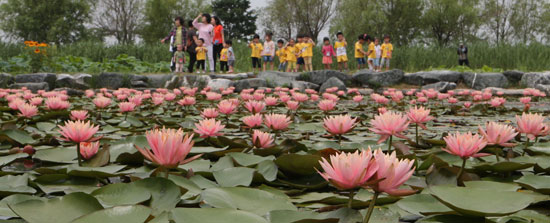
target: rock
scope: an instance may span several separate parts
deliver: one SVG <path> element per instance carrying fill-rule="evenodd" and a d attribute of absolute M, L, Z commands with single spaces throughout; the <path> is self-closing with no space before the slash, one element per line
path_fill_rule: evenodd
<path fill-rule="evenodd" d="M 205 88 L 212 79 L 207 75 L 184 75 L 180 86 L 188 87 L 192 88 L 196 87 L 200 89 Z"/>
<path fill-rule="evenodd" d="M 71 88 L 67 88 L 69 87 L 65 88 L 57 88 L 53 90 L 56 91 L 66 91 L 67 93 L 67 95 L 72 96 L 80 96 L 84 95 L 84 91 Z"/>
<path fill-rule="evenodd" d="M 0 73 L 0 88 L 6 88 L 10 85 L 14 83 L 14 77 L 10 74 L 4 73 Z"/>
<path fill-rule="evenodd" d="M 75 77 L 69 74 L 58 74 L 57 77 L 55 84 L 56 87 L 59 88 L 69 88 L 85 90 L 90 88 L 90 86 L 80 81 L 77 81 L 77 79 L 75 79 Z"/>
<path fill-rule="evenodd" d="M 432 71 L 424 71 L 415 73 L 405 74 L 403 80 L 406 84 L 415 85 L 423 85 L 435 83 L 440 82 L 451 82 L 458 83 L 461 79 L 461 74 L 460 72 L 444 70 L 436 70 Z"/>
<path fill-rule="evenodd" d="M 513 71 L 507 71 L 503 72 L 503 74 L 508 80 L 512 85 L 519 85 L 520 81 L 521 81 L 522 77 L 524 74 L 524 72 L 512 70 Z"/>
<path fill-rule="evenodd" d="M 257 78 L 260 78 L 265 80 L 269 88 L 270 87 L 291 87 L 292 83 L 292 82 L 296 81 L 299 76 L 300 75 L 295 73 L 291 73 L 272 71 L 267 71 L 265 72 L 260 72 L 257 76 Z"/>
<path fill-rule="evenodd" d="M 508 87 L 509 84 L 507 78 L 501 73 L 480 73 L 476 74 L 472 73 L 463 73 L 462 76 L 463 79 L 465 84 L 469 87 L 477 90 L 481 90 L 488 87 L 493 87 L 504 88 Z"/>
<path fill-rule="evenodd" d="M 97 88 L 101 88 L 116 89 L 124 87 L 128 87 L 131 78 L 132 77 L 127 74 L 115 73 L 101 73 L 98 78 L 97 83 Z"/>
<path fill-rule="evenodd" d="M 51 73 L 35 73 L 33 74 L 20 74 L 15 76 L 15 82 L 18 83 L 40 83 L 44 82 L 48 83 L 49 88 L 51 89 L 55 88 L 55 84 L 57 77 L 55 74 Z"/>
<path fill-rule="evenodd" d="M 238 92 L 242 91 L 243 89 L 247 89 L 252 88 L 257 89 L 261 87 L 268 87 L 267 84 L 266 80 L 265 80 L 261 78 L 252 78 L 248 79 L 241 80 L 235 81 L 233 81 L 230 86 L 231 86 L 235 87 L 235 91 Z"/>
<path fill-rule="evenodd" d="M 20 89 L 24 87 L 25 87 L 35 93 L 39 90 L 44 90 L 48 91 L 50 88 L 49 89 L 49 84 L 46 82 L 39 82 L 37 83 L 28 82 L 24 83 L 15 83 L 10 86 L 10 88 L 15 89 Z"/>
<path fill-rule="evenodd" d="M 153 75 L 147 75 L 147 84 L 149 88 L 164 88 L 166 84 L 166 82 L 170 81 L 174 76 L 175 75 L 169 74 L 155 74 Z"/>
<path fill-rule="evenodd" d="M 333 77 L 335 77 L 339 79 L 344 83 L 350 83 L 351 81 L 351 76 L 347 74 L 338 71 L 330 70 L 318 70 L 320 71 L 316 71 L 304 73 L 299 74 L 296 80 L 310 82 L 319 85 L 321 85 L 329 79 Z"/>
<path fill-rule="evenodd" d="M 440 92 L 445 93 L 450 90 L 456 89 L 457 85 L 456 83 L 452 82 L 438 82 L 436 83 L 425 85 L 421 88 L 426 90 L 431 89 L 433 89 Z"/>
<path fill-rule="evenodd" d="M 317 90 L 320 86 L 316 84 L 310 82 L 302 81 L 295 81 L 291 82 L 291 88 L 295 89 L 299 89 L 300 91 L 304 91 L 306 89 L 310 89 Z"/>
<path fill-rule="evenodd" d="M 372 94 L 373 92 L 374 94 L 374 90 L 369 88 L 362 88 L 358 90 L 361 95 L 368 96 Z"/>
<path fill-rule="evenodd" d="M 537 84 L 535 87 L 535 89 L 539 90 L 547 94 L 548 96 L 550 93 L 550 85 L 544 84 Z"/>
<path fill-rule="evenodd" d="M 219 91 L 219 89 L 225 89 L 229 87 L 231 85 L 232 81 L 228 79 L 227 79 L 217 78 L 219 79 L 214 79 L 210 80 L 207 84 L 208 87 L 212 87 L 210 88 L 215 91 Z"/>
<path fill-rule="evenodd" d="M 546 72 L 542 73 L 526 73 L 522 76 L 521 81 L 521 86 L 531 88 L 535 88 L 537 84 L 541 84 L 545 85 L 550 84 L 550 72 Z"/>
<path fill-rule="evenodd" d="M 339 90 L 346 90 L 346 85 L 340 79 L 336 77 L 333 77 L 329 79 L 322 84 L 319 90 L 319 92 L 324 92 L 327 88 L 338 87 Z"/>
<path fill-rule="evenodd" d="M 92 82 L 93 76 L 89 74 L 83 73 L 75 75 L 73 77 L 76 81 L 79 84 L 88 86 L 89 89 L 92 84 Z"/>
<path fill-rule="evenodd" d="M 367 70 L 361 70 L 353 75 L 353 80 L 361 85 L 366 85 L 371 86 L 376 88 L 379 87 L 384 87 L 396 85 L 400 83 L 404 76 L 404 72 L 400 70 L 394 69 L 396 70 L 392 70 L 378 73 Z"/>
<path fill-rule="evenodd" d="M 497 92 L 503 92 L 503 96 L 519 96 L 523 97 L 523 89 L 506 89 L 494 87 L 489 87 L 485 89 L 491 90 L 492 94 L 496 95 Z"/>
<path fill-rule="evenodd" d="M 150 80 L 146 77 L 148 76 L 140 75 L 132 75 L 130 79 L 130 86 L 133 88 L 143 88 L 148 87 L 147 81 Z"/>
<path fill-rule="evenodd" d="M 209 76 L 213 79 L 225 79 L 234 80 L 245 79 L 249 78 L 249 75 L 246 73 L 240 73 L 236 74 L 212 74 Z"/>

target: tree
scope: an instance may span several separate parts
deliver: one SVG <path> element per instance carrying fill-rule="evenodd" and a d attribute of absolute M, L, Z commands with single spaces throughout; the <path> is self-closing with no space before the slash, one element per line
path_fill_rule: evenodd
<path fill-rule="evenodd" d="M 544 14 L 549 12 L 548 11 L 550 3 L 548 1 L 532 0 L 516 0 L 513 5 L 513 9 L 510 21 L 511 25 L 513 28 L 514 35 L 517 39 L 517 41 L 526 44 L 537 40 L 538 37 L 549 29 L 547 28 L 543 27 L 548 25 L 549 20 L 544 21 Z"/>
<path fill-rule="evenodd" d="M 96 9 L 96 16 L 94 20 L 94 25 L 105 35 L 113 35 L 119 43 L 128 44 L 133 43 L 137 35 L 142 23 L 143 15 L 142 11 L 143 9 L 143 2 L 140 0 L 101 0 L 97 2 Z"/>
<path fill-rule="evenodd" d="M 1 25 L 2 30 L 7 34 L 13 37 L 25 40 L 32 40 L 42 42 L 67 43 L 74 42 L 86 37 L 87 33 L 85 24 L 89 19 L 90 6 L 86 0 L 53 0 L 45 1 L 23 0 L 8 0 L 0 6 L 0 15 L 4 20 Z"/>
<path fill-rule="evenodd" d="M 333 33 L 341 31 L 347 36 L 355 37 L 362 33 L 366 33 L 373 36 L 391 35 L 393 43 L 399 46 L 408 44 L 415 41 L 416 37 L 419 36 L 422 30 L 422 24 L 417 21 L 422 16 L 422 12 L 424 7 L 423 0 L 388 0 L 368 1 L 363 4 L 361 0 L 345 0 L 340 2 L 337 8 L 337 14 L 332 22 L 330 31 Z M 369 21 L 364 23 L 357 23 L 358 19 Z"/>
<path fill-rule="evenodd" d="M 288 3 L 286 0 L 271 0 L 266 7 L 260 10 L 263 12 L 260 16 L 260 20 L 265 32 L 269 31 L 274 33 L 274 37 L 279 38 L 287 39 L 288 40 L 292 38 L 296 31 L 296 20 L 291 16 L 294 9 Z"/>
<path fill-rule="evenodd" d="M 250 9 L 250 0 L 213 0 L 212 5 L 213 13 L 220 18 L 224 26 L 225 34 L 226 38 L 240 39 L 244 39 L 248 37 L 256 32 L 256 24 L 255 24 L 257 17 L 255 11 Z"/>
<path fill-rule="evenodd" d="M 448 44 L 453 40 L 457 40 L 464 41 L 478 31 L 479 21 L 479 14 L 477 6 L 478 0 L 426 0 L 426 9 L 422 19 L 423 22 L 426 27 L 426 37 L 431 38 L 440 46 L 444 46 Z"/>
<path fill-rule="evenodd" d="M 173 22 L 175 17 L 180 16 L 187 21 L 196 17 L 201 12 L 210 12 L 210 6 L 207 1 L 199 0 L 148 0 L 145 5 L 144 16 L 144 26 L 140 33 L 143 40 L 147 43 L 153 43 L 166 36 L 171 29 L 173 28 L 174 24 Z"/>
<path fill-rule="evenodd" d="M 483 10 L 484 26 L 490 34 L 490 35 L 494 37 L 495 43 L 498 44 L 502 42 L 506 42 L 508 38 L 512 33 L 512 27 L 510 21 L 512 14 L 512 0 L 485 0 L 483 6 Z"/>

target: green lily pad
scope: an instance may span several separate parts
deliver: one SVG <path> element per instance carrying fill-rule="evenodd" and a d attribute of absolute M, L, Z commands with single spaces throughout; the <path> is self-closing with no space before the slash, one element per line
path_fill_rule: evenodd
<path fill-rule="evenodd" d="M 29 176 L 28 174 L 25 174 L 16 176 L 12 175 L 8 175 L 1 177 L 0 178 L 0 195 L 5 196 L 18 193 L 19 194 L 32 194 L 36 192 L 36 190 L 28 185 Z"/>
<path fill-rule="evenodd" d="M 123 175 L 123 173 L 116 173 L 126 167 L 125 165 L 111 165 L 103 167 L 80 167 L 77 165 L 72 165 L 68 167 L 67 168 L 67 174 L 72 176 L 89 177 L 95 178 L 96 177 L 104 178 L 107 177 L 111 177 L 121 175 Z"/>
<path fill-rule="evenodd" d="M 275 160 L 275 162 L 280 170 L 284 172 L 299 175 L 310 175 L 316 173 L 315 168 L 319 169 L 321 168 L 319 162 L 321 160 L 321 156 L 317 155 L 312 155 L 306 154 L 308 155 L 294 154 L 286 154 L 279 157 Z"/>
<path fill-rule="evenodd" d="M 232 157 L 235 161 L 237 163 L 242 166 L 249 167 L 253 165 L 255 165 L 266 160 L 273 160 L 276 158 L 272 156 L 264 157 L 251 154 L 241 153 L 228 153 L 225 155 Z"/>
<path fill-rule="evenodd" d="M 254 213 L 260 216 L 274 210 L 297 210 L 297 208 L 287 199 L 281 197 L 269 192 L 251 188 L 229 187 L 231 188 L 210 188 L 203 191 L 201 197 L 204 203 L 217 208 L 228 208 L 242 210 Z"/>
<path fill-rule="evenodd" d="M 17 129 L 10 129 L 6 130 L 0 131 L 0 135 L 5 135 L 12 139 L 21 144 L 33 144 L 36 142 L 27 132 Z"/>
<path fill-rule="evenodd" d="M 94 191 L 90 194 L 95 197 L 105 206 L 109 207 L 113 206 L 138 204 L 147 200 L 151 197 L 150 192 L 142 187 L 138 187 L 133 183 L 119 183 L 108 185 Z"/>
<path fill-rule="evenodd" d="M 42 131 L 47 132 L 48 132 L 54 129 L 57 126 L 53 123 L 49 122 L 40 122 L 36 123 L 37 128 Z"/>
<path fill-rule="evenodd" d="M 205 223 L 233 222 L 246 223 L 269 223 L 265 219 L 259 216 L 246 211 L 237 210 L 224 208 L 177 208 L 172 211 L 173 221 L 180 223 L 194 223 L 198 222 Z"/>
<path fill-rule="evenodd" d="M 149 207 L 153 208 L 152 215 L 156 215 L 161 213 L 164 211 L 169 211 L 173 209 L 180 200 L 181 192 L 179 187 L 171 181 L 167 179 L 163 178 L 153 177 L 134 182 L 137 187 L 142 188 L 148 190 L 151 195 L 151 199 L 148 203 Z"/>
<path fill-rule="evenodd" d="M 319 213 L 311 211 L 300 211 L 280 210 L 276 210 L 269 213 L 269 221 L 272 223 L 283 223 L 306 222 L 320 222 L 320 220 L 325 220 L 321 222 L 332 222 L 336 223 L 340 220 L 337 218 L 327 218 L 327 213 Z"/>
<path fill-rule="evenodd" d="M 214 177 L 220 186 L 225 187 L 244 186 L 248 186 L 251 184 L 255 170 L 251 168 L 245 167 L 231 167 L 227 168 L 213 172 Z"/>
<path fill-rule="evenodd" d="M 186 178 L 181 176 L 173 175 L 169 175 L 169 179 L 182 188 L 186 189 L 187 191 L 186 195 L 188 194 L 192 196 L 194 196 L 200 194 L 202 191 L 202 189 L 195 183 L 189 179 Z"/>
<path fill-rule="evenodd" d="M 60 163 L 75 163 L 76 161 L 77 156 L 76 151 L 76 147 L 67 148 L 59 147 L 57 148 L 49 149 L 45 149 L 39 150 L 34 154 L 33 158 L 38 159 L 45 161 Z"/>
<path fill-rule="evenodd" d="M 0 166 L 3 166 L 12 162 L 17 159 L 25 157 L 29 156 L 28 155 L 27 153 L 15 153 L 17 154 L 12 154 L 0 157 Z"/>
<path fill-rule="evenodd" d="M 550 176 L 549 176 L 527 175 L 522 177 L 515 181 L 516 182 L 529 189 L 532 190 L 545 194 L 550 194 Z"/>
<path fill-rule="evenodd" d="M 482 171 L 488 171 L 495 172 L 504 173 L 521 170 L 534 166 L 534 164 L 530 163 L 515 162 L 507 161 L 500 161 L 502 162 L 494 163 L 485 163 L 487 162 L 476 164 L 478 165 L 473 166 L 475 170 Z"/>
<path fill-rule="evenodd" d="M 21 194 L 14 194 L 7 197 L 6 197 L 0 201 L 0 216 L 11 217 L 18 217 L 18 215 L 13 212 L 8 206 L 8 205 L 13 204 L 29 200 L 47 200 L 43 198 L 36 196 Z"/>
<path fill-rule="evenodd" d="M 103 209 L 100 203 L 92 196 L 81 192 L 77 192 L 60 197 L 53 198 L 47 201 L 37 200 L 29 200 L 13 204 L 9 204 L 9 207 L 20 217 L 29 222 L 54 223 L 68 223 L 81 216 Z"/>
<path fill-rule="evenodd" d="M 420 215 L 446 214 L 454 213 L 454 211 L 438 201 L 437 199 L 432 196 L 428 194 L 417 194 L 410 196 L 408 196 L 396 202 L 396 205 L 404 210 L 413 214 Z"/>
<path fill-rule="evenodd" d="M 429 216 L 418 220 L 417 223 L 469 223 L 486 223 L 486 222 L 485 218 L 479 217 L 474 217 L 455 215 L 432 215 L 434 216 Z"/>
<path fill-rule="evenodd" d="M 258 173 L 262 175 L 264 179 L 268 181 L 272 181 L 276 180 L 278 171 L 278 167 L 277 166 L 273 161 L 269 160 L 266 160 L 261 162 L 257 165 L 256 169 L 258 172 Z"/>
<path fill-rule="evenodd" d="M 431 194 L 441 202 L 450 208 L 462 214 L 469 216 L 477 216 L 481 217 L 494 216 L 502 216 L 516 212 L 525 208 L 535 201 L 533 198 L 518 192 L 504 191 L 498 191 L 486 189 L 458 187 L 440 186 L 429 187 Z"/>
<path fill-rule="evenodd" d="M 471 188 L 475 188 L 491 190 L 500 191 L 512 191 L 514 192 L 521 188 L 519 185 L 511 183 L 505 183 L 490 181 L 465 181 L 464 183 L 466 187 Z"/>
<path fill-rule="evenodd" d="M 73 221 L 73 223 L 91 223 L 102 222 L 106 223 L 113 222 L 127 222 L 132 223 L 145 222 L 149 216 L 152 211 L 150 208 L 140 205 L 133 205 L 129 206 L 118 206 L 110 208 L 99 210 L 83 216 Z"/>

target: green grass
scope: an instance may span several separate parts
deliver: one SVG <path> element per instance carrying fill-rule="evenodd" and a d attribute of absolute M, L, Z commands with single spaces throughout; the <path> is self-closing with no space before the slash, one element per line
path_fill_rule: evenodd
<path fill-rule="evenodd" d="M 113 71 L 120 69 L 125 72 L 157 72 L 166 70 L 158 68 L 167 65 L 171 55 L 166 44 L 157 44 L 147 45 L 143 44 L 129 45 L 108 45 L 98 42 L 80 42 L 71 44 L 54 47 L 54 58 L 63 58 L 56 61 L 63 61 L 63 65 L 57 65 L 47 71 L 70 72 L 80 72 L 73 69 L 83 67 L 77 64 L 71 64 L 84 60 L 102 63 L 112 62 L 124 54 L 141 61 L 143 66 L 151 66 L 149 69 L 119 66 L 97 66 L 90 72 Z M 491 71 L 508 70 L 539 71 L 550 70 L 550 46 L 541 44 L 521 45 L 523 44 L 494 46 L 484 43 L 469 44 L 469 57 L 472 70 Z M 444 69 L 456 69 L 457 62 L 456 47 L 431 47 L 409 46 L 407 47 L 395 47 L 392 63 L 392 68 L 396 68 L 411 72 L 423 70 Z M 10 67 L 10 70 L 0 67 L 0 71 L 7 72 L 27 72 L 25 63 L 20 62 L 25 58 L 15 58 L 23 52 L 23 44 L 0 43 L 0 64 L 15 63 L 22 65 L 15 69 Z M 251 71 L 250 51 L 245 42 L 234 41 L 233 47 L 237 59 L 235 66 L 236 72 L 244 72 Z M 323 69 L 321 62 L 322 58 L 320 50 L 321 46 L 317 46 L 314 50 L 313 64 L 315 69 Z M 352 71 L 356 68 L 356 62 L 353 56 L 353 42 L 350 42 L 348 48 L 349 66 Z M 336 69 L 335 63 L 332 69 Z"/>

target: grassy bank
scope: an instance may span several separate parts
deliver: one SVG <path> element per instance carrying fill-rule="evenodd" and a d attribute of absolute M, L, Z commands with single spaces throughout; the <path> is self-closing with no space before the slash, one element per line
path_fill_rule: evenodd
<path fill-rule="evenodd" d="M 160 72 L 166 72 L 170 55 L 168 51 L 168 45 L 157 44 L 149 45 L 107 45 L 96 42 L 81 42 L 65 45 L 52 47 L 52 53 L 51 60 L 53 65 L 44 68 L 44 71 L 57 72 L 89 72 L 93 73 L 105 71 L 132 72 L 149 72 L 153 73 Z M 510 45 L 492 46 L 482 43 L 469 45 L 469 56 L 472 69 L 487 71 L 510 70 L 537 71 L 550 70 L 550 46 L 541 44 L 521 45 Z M 396 47 L 391 67 L 411 72 L 423 70 L 454 68 L 457 64 L 456 48 L 452 47 L 428 47 L 411 46 L 407 47 Z M 17 73 L 29 72 L 27 59 L 24 55 L 24 44 L 16 44 L 0 43 L 0 71 L 4 72 Z M 251 66 L 250 51 L 245 43 L 234 42 L 234 50 L 237 57 L 236 68 L 238 72 L 249 71 Z M 322 69 L 320 46 L 314 48 L 313 69 Z M 349 65 L 352 70 L 357 66 L 353 56 L 353 43 L 349 42 L 348 53 L 350 57 Z"/>

